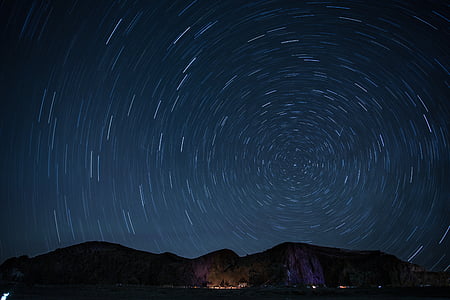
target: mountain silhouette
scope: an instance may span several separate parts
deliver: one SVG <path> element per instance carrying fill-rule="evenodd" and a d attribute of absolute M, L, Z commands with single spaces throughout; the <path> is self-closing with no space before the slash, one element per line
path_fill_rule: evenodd
<path fill-rule="evenodd" d="M 449 274 L 442 272 L 428 272 L 420 266 L 399 260 L 395 256 L 378 251 L 357 251 L 317 246 L 301 243 L 283 243 L 265 251 L 241 257 L 229 249 L 215 251 L 193 259 L 184 258 L 168 252 L 157 254 L 141 251 L 106 242 L 85 242 L 31 258 L 24 256 L 7 259 L 0 267 L 0 279 L 7 281 L 16 281 L 31 284 L 133 284 L 157 286 L 212 287 L 282 286 L 322 286 L 335 287 L 342 286 L 371 287 L 384 286 L 403 287 L 427 285 L 440 286 L 450 286 Z"/>

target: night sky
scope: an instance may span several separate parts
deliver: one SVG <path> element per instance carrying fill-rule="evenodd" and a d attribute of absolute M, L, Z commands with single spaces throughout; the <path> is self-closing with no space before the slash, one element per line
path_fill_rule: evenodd
<path fill-rule="evenodd" d="M 208 1 L 22 1 L 0 0 L 0 260 L 25 254 L 35 255 L 88 240 L 103 240 L 157 253 L 168 251 L 186 257 L 195 257 L 220 248 L 230 248 L 240 255 L 262 251 L 286 240 L 334 247 L 381 250 L 434 270 L 449 269 L 450 260 L 450 47 L 450 9 L 448 1 Z"/>

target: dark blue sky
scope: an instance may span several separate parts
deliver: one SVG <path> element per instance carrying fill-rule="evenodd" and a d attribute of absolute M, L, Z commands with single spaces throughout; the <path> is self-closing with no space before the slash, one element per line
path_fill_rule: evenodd
<path fill-rule="evenodd" d="M 216 249 L 229 248 L 241 255 L 264 250 L 284 240 L 355 249 L 378 249 L 434 270 L 448 269 L 450 261 L 450 178 L 449 7 L 446 1 L 194 1 L 0 1 L 0 143 L 0 259 L 23 254 L 34 255 L 87 240 L 103 240 L 153 252 L 171 252 L 191 258 Z"/>

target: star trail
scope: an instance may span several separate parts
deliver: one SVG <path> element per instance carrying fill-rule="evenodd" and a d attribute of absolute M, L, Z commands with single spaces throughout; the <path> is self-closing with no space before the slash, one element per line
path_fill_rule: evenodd
<path fill-rule="evenodd" d="M 168 251 L 186 257 L 194 257 L 226 247 L 242 255 L 261 251 L 284 241 L 305 242 L 324 246 L 380 250 L 436 271 L 450 269 L 450 182 L 449 3 L 442 1 L 178 1 L 12 1 L 0 1 L 0 95 L 0 260 L 25 254 L 34 255 L 88 240 L 103 240 L 157 253 Z"/>

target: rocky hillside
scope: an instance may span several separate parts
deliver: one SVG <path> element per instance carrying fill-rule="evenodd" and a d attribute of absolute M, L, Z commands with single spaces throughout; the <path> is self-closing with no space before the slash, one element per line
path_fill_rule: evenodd
<path fill-rule="evenodd" d="M 155 254 L 132 249 L 116 244 L 101 242 L 88 242 L 64 248 L 31 258 L 25 256 L 7 259 L 0 267 L 0 279 L 10 281 L 19 281 L 31 284 L 135 284 L 165 286 L 230 286 L 237 287 L 269 285 L 275 286 L 312 285 L 333 287 L 340 286 L 398 286 L 402 287 L 426 285 L 441 286 L 449 286 L 449 274 L 429 272 L 418 266 L 399 260 L 395 256 L 376 251 L 354 251 L 316 246 L 300 243 L 283 243 L 263 252 L 240 257 L 231 250 L 219 250 L 194 259 L 183 258 L 170 253 Z"/>

